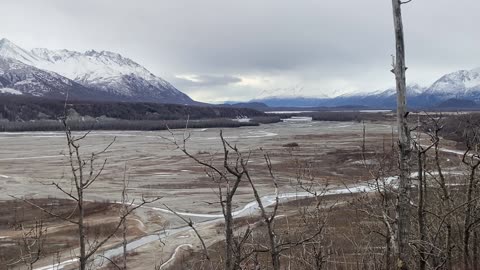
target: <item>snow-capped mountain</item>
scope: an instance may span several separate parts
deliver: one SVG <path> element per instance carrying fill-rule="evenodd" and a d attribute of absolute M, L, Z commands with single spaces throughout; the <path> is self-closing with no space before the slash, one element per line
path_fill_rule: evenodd
<path fill-rule="evenodd" d="M 396 103 L 396 88 L 390 88 L 386 90 L 379 90 L 367 92 L 359 92 L 344 94 L 333 98 L 321 97 L 316 98 L 312 97 L 270 97 L 252 100 L 252 102 L 262 102 L 272 107 L 317 107 L 324 106 L 328 107 L 339 106 L 366 106 L 386 108 L 394 107 Z M 417 84 L 409 84 L 407 87 L 407 96 L 413 105 L 418 106 L 417 102 L 415 99 L 422 95 L 422 94 L 427 88 L 421 86 Z"/>
<path fill-rule="evenodd" d="M 419 84 L 413 83 L 407 85 L 407 96 L 410 97 L 416 97 L 422 94 L 427 88 L 425 87 L 420 86 Z M 386 97 L 396 96 L 397 92 L 396 88 L 389 88 L 389 89 L 377 92 L 376 94 L 377 96 Z"/>
<path fill-rule="evenodd" d="M 455 98 L 472 99 L 476 101 L 480 100 L 480 68 L 470 70 L 462 70 L 451 73 L 443 76 L 434 83 L 432 85 L 425 93 L 427 95 L 433 96 L 441 100 L 445 100 Z"/>
<path fill-rule="evenodd" d="M 270 96 L 272 97 L 259 98 L 251 100 L 250 103 L 262 103 L 267 105 L 271 107 L 315 107 L 323 105 L 323 101 L 329 98 L 314 97 L 294 96 Z"/>
<path fill-rule="evenodd" d="M 408 106 L 416 108 L 423 108 L 435 106 L 443 102 L 451 99 L 470 100 L 480 104 L 480 68 L 469 70 L 463 70 L 444 75 L 429 87 L 423 87 L 417 84 L 411 84 L 407 85 L 407 102 Z M 395 108 L 396 104 L 396 88 L 390 88 L 385 90 L 380 90 L 367 92 L 367 91 L 345 94 L 331 98 L 307 98 L 301 97 L 291 98 L 265 97 L 267 98 L 252 100 L 258 102 L 262 102 L 272 107 L 313 107 L 324 106 L 328 107 L 343 106 L 367 106 L 377 108 Z"/>
<path fill-rule="evenodd" d="M 0 58 L 14 59 L 32 67 L 60 75 L 86 87 L 94 89 L 102 96 L 110 96 L 116 100 L 157 102 L 168 103 L 191 104 L 196 103 L 186 95 L 178 90 L 168 82 L 156 76 L 142 66 L 130 59 L 109 51 L 99 51 L 91 50 L 83 53 L 74 51 L 64 50 L 51 50 L 39 48 L 28 51 L 18 46 L 6 39 L 0 40 Z"/>

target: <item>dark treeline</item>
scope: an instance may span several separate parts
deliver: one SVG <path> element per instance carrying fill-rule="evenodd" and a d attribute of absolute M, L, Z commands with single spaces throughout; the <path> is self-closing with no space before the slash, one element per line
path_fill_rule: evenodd
<path fill-rule="evenodd" d="M 480 125 L 480 113 L 464 113 L 466 114 L 446 115 L 438 114 L 435 118 L 443 118 L 444 124 L 440 133 L 444 138 L 452 140 L 457 142 L 461 147 L 465 147 L 466 138 L 473 137 L 472 130 L 477 130 Z"/>
<path fill-rule="evenodd" d="M 99 102 L 69 101 L 67 105 L 70 114 L 72 111 L 80 116 L 88 116 L 94 118 L 102 117 L 129 120 L 169 120 L 196 119 L 229 118 L 235 118 L 240 116 L 253 117 L 267 116 L 264 113 L 253 109 L 215 106 L 189 106 L 173 104 L 114 102 Z M 0 119 L 5 119 L 9 121 L 51 120 L 55 120 L 64 115 L 64 101 L 51 99 L 2 95 L 0 97 Z"/>
<path fill-rule="evenodd" d="M 311 116 L 313 121 L 354 121 L 358 122 L 365 121 L 385 121 L 385 120 L 389 121 L 394 120 L 394 114 L 387 114 L 382 112 L 376 113 L 366 113 L 351 111 L 353 112 L 336 112 L 330 111 L 332 112 L 322 112 L 306 113 L 301 115 Z"/>
<path fill-rule="evenodd" d="M 208 119 L 206 120 L 188 120 L 174 120 L 112 120 L 102 121 L 88 120 L 90 121 L 72 120 L 68 121 L 69 127 L 73 130 L 81 131 L 82 130 L 142 130 L 147 131 L 185 128 L 187 126 L 190 128 L 211 128 L 226 127 L 257 126 L 262 122 L 253 120 L 250 122 L 243 122 L 233 121 L 230 119 Z M 34 131 L 61 131 L 65 129 L 61 121 L 55 120 L 38 120 L 40 121 L 17 122 L 0 122 L 0 132 L 11 132 Z"/>

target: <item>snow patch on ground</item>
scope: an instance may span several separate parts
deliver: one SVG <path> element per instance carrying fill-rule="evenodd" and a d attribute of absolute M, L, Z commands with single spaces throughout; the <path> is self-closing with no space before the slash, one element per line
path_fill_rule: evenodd
<path fill-rule="evenodd" d="M 312 117 L 290 117 L 292 118 L 280 119 L 284 122 L 310 122 L 312 121 Z"/>
<path fill-rule="evenodd" d="M 59 270 L 64 269 L 64 267 L 69 265 L 78 261 L 78 258 L 76 258 L 56 264 L 48 266 L 36 268 L 33 270 Z"/>
<path fill-rule="evenodd" d="M 167 266 L 174 260 L 176 255 L 179 251 L 181 248 L 186 246 L 192 248 L 193 248 L 193 245 L 189 244 L 182 244 L 177 247 L 171 257 L 164 263 L 159 267 L 160 270 Z"/>
<path fill-rule="evenodd" d="M 306 113 L 310 113 L 315 111 L 268 111 L 264 113 L 271 114 L 293 114 Z"/>

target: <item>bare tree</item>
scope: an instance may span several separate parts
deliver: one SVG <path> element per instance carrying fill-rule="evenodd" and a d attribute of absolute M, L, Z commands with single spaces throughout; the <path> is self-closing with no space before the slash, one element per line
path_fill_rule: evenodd
<path fill-rule="evenodd" d="M 210 177 L 218 186 L 218 192 L 219 200 L 224 218 L 225 224 L 225 261 L 224 266 L 226 270 L 234 270 L 240 268 L 240 263 L 246 258 L 242 256 L 242 248 L 244 244 L 251 232 L 248 228 L 243 235 L 238 242 L 234 233 L 234 226 L 233 209 L 234 197 L 245 175 L 245 171 L 242 170 L 242 164 L 249 161 L 242 158 L 237 148 L 228 143 L 223 136 L 223 131 L 220 132 L 220 137 L 223 150 L 223 163 L 221 167 L 209 162 L 203 161 L 196 157 L 187 150 L 186 144 L 190 136 L 187 132 L 186 127 L 181 144 L 177 141 L 172 131 L 170 131 L 173 139 L 165 138 L 170 141 L 187 156 L 206 169 L 206 172 Z M 237 154 L 231 157 L 230 150 Z"/>
<path fill-rule="evenodd" d="M 408 117 L 406 101 L 406 78 L 405 49 L 403 25 L 402 18 L 401 5 L 413 1 L 392 0 L 393 13 L 396 44 L 396 54 L 395 61 L 392 72 L 395 74 L 397 94 L 397 122 L 399 138 L 398 143 L 400 156 L 399 161 L 400 174 L 399 177 L 399 187 L 398 200 L 396 208 L 396 220 L 395 224 L 396 234 L 396 238 L 394 243 L 398 269 L 408 269 L 407 265 L 408 249 L 410 230 L 409 210 L 410 198 L 410 157 L 411 153 L 410 132 L 406 117 Z"/>
<path fill-rule="evenodd" d="M 462 163 L 466 165 L 468 169 L 468 175 L 466 195 L 465 202 L 466 206 L 464 218 L 463 239 L 463 261 L 465 269 L 470 269 L 473 264 L 473 262 L 477 260 L 476 247 L 478 245 L 475 232 L 474 231 L 473 251 L 470 250 L 471 236 L 472 232 L 480 221 L 480 218 L 475 215 L 478 204 L 476 201 L 472 201 L 474 197 L 478 192 L 478 182 L 477 171 L 480 165 L 480 155 L 478 151 L 480 144 L 479 134 L 476 128 L 467 133 L 465 139 L 467 148 L 462 157 Z M 473 253 L 473 261 L 471 257 L 472 254 Z"/>
<path fill-rule="evenodd" d="M 120 211 L 120 216 L 122 216 L 128 213 L 128 196 L 127 189 L 128 185 L 127 174 L 127 164 L 125 163 L 123 180 L 122 193 L 121 199 L 122 207 Z M 128 231 L 127 224 L 127 220 L 123 220 L 125 221 L 122 224 L 122 245 L 123 249 L 122 260 L 122 270 L 126 270 L 127 268 L 127 229 Z"/>
<path fill-rule="evenodd" d="M 427 152 L 438 144 L 439 138 L 434 135 L 438 133 L 438 129 L 434 130 L 437 132 L 430 136 L 431 144 L 427 146 L 422 145 L 422 136 L 420 116 L 418 117 L 417 132 L 413 144 L 417 154 L 417 188 L 418 186 L 417 195 L 417 222 L 419 239 L 415 246 L 418 251 L 417 266 L 418 270 L 425 270 L 427 265 L 428 252 L 427 248 L 428 244 L 427 238 L 426 211 L 426 204 L 427 182 L 426 180 Z"/>
<path fill-rule="evenodd" d="M 191 219 L 187 219 L 166 205 L 164 204 L 165 207 L 174 214 L 178 217 L 190 227 L 194 232 L 197 237 L 201 243 L 204 254 L 206 260 L 210 262 L 211 261 L 210 258 L 209 254 L 208 249 L 203 238 L 195 226 L 193 221 Z"/>
<path fill-rule="evenodd" d="M 373 197 L 367 191 L 355 201 L 354 206 L 358 211 L 367 215 L 371 220 L 378 221 L 370 225 L 365 225 L 359 224 L 361 228 L 367 232 L 367 235 L 374 235 L 381 238 L 384 245 L 384 251 L 382 262 L 384 269 L 391 269 L 394 264 L 392 261 L 392 256 L 395 251 L 397 239 L 397 235 L 395 229 L 395 204 L 394 200 L 398 193 L 395 187 L 390 181 L 392 174 L 397 174 L 396 164 L 397 160 L 396 155 L 396 150 L 393 138 L 395 137 L 392 131 L 390 146 L 384 141 L 381 151 L 375 149 L 369 150 L 366 145 L 366 129 L 364 125 L 363 129 L 362 152 L 363 165 L 373 179 L 368 185 L 374 192 Z M 369 264 L 368 260 L 373 260 L 376 256 L 369 256 L 363 251 L 366 257 L 367 262 L 362 262 Z M 372 237 L 368 237 L 367 246 L 373 241 Z M 371 162 L 367 162 L 367 154 L 369 154 Z"/>
<path fill-rule="evenodd" d="M 99 157 L 107 152 L 116 140 L 114 138 L 102 151 L 91 153 L 88 158 L 84 158 L 80 150 L 81 147 L 80 142 L 86 138 L 91 131 L 87 132 L 80 136 L 75 136 L 72 132 L 66 118 L 61 120 L 64 126 L 68 150 L 68 160 L 72 177 L 72 187 L 63 187 L 61 183 L 52 181 L 51 185 L 75 202 L 75 207 L 69 216 L 62 216 L 27 199 L 23 199 L 23 201 L 41 210 L 51 216 L 70 223 L 77 226 L 79 242 L 79 253 L 78 257 L 80 270 L 86 270 L 89 261 L 96 252 L 115 235 L 122 225 L 125 225 L 127 217 L 135 210 L 147 203 L 157 200 L 159 198 L 149 201 L 142 198 L 141 203 L 134 205 L 134 201 L 127 203 L 127 207 L 125 207 L 112 231 L 106 235 L 103 239 L 94 239 L 91 242 L 87 237 L 88 226 L 85 220 L 85 208 L 86 206 L 85 193 L 100 177 L 105 168 L 107 162 L 106 158 L 98 162 Z M 123 199 L 126 194 L 122 194 Z"/>
<path fill-rule="evenodd" d="M 35 263 L 39 261 L 44 251 L 43 251 L 47 233 L 47 229 L 44 225 L 42 220 L 39 221 L 35 221 L 35 224 L 30 228 L 25 228 L 24 224 L 20 224 L 22 235 L 21 242 L 19 246 L 20 253 L 19 258 L 13 262 L 8 263 L 8 267 L 22 262 L 28 270 L 32 270 Z"/>

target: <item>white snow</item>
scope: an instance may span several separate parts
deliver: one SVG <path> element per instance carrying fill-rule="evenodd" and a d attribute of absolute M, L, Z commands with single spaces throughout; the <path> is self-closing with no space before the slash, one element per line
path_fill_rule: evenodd
<path fill-rule="evenodd" d="M 442 95 L 448 97 L 465 96 L 469 92 L 476 91 L 480 90 L 480 68 L 469 70 L 462 70 L 451 73 L 444 76 L 438 80 L 430 87 L 428 91 L 432 94 Z"/>
<path fill-rule="evenodd" d="M 12 58 L 28 64 L 29 63 L 36 60 L 29 52 L 21 48 L 13 43 L 7 39 L 6 40 L 5 38 L 0 40 L 0 56 L 8 58 Z"/>
<path fill-rule="evenodd" d="M 73 263 L 78 261 L 78 258 L 73 258 L 75 259 L 68 260 L 60 263 L 56 263 L 56 264 L 43 267 L 36 268 L 33 270 L 59 270 L 64 269 L 64 267 L 69 265 Z"/>
<path fill-rule="evenodd" d="M 6 94 L 21 95 L 22 95 L 22 92 L 18 90 L 10 88 L 0 88 L 0 93 Z"/>
<path fill-rule="evenodd" d="M 176 89 L 168 82 L 156 76 L 142 66 L 128 58 L 124 57 L 117 53 L 106 51 L 99 51 L 91 50 L 83 53 L 74 51 L 64 50 L 52 50 L 41 48 L 37 48 L 30 51 L 24 49 L 3 38 L 0 42 L 0 57 L 15 59 L 27 65 L 59 74 L 69 79 L 88 86 L 95 86 L 101 90 L 115 91 L 119 94 L 129 96 L 133 95 L 134 89 L 130 89 L 126 81 L 125 76 L 133 76 L 134 80 L 133 84 L 141 84 L 144 89 L 153 88 L 157 91 L 162 91 L 169 90 L 174 95 L 181 95 L 181 92 Z"/>
<path fill-rule="evenodd" d="M 62 50 L 51 50 L 36 48 L 30 52 L 34 59 L 31 64 L 38 68 L 55 72 L 77 82 L 88 85 L 99 85 L 114 86 L 122 83 L 123 76 L 128 75 L 132 75 L 143 79 L 154 86 L 161 88 L 173 88 L 169 83 L 158 77 L 157 77 L 145 68 L 135 62 L 116 53 L 105 51 L 98 52 L 93 50 L 82 53 L 74 51 Z M 128 89 L 124 88 L 118 88 L 119 93 L 129 95 Z"/>
<path fill-rule="evenodd" d="M 373 95 L 373 96 L 388 97 L 394 95 L 396 95 L 396 87 L 392 87 L 385 90 L 365 91 L 355 91 L 341 95 L 337 96 L 338 97 L 342 97 L 346 98 L 353 97 L 365 97 Z M 427 88 L 420 85 L 416 83 L 411 83 L 407 85 L 407 94 L 410 96 L 417 96 L 423 93 Z"/>
<path fill-rule="evenodd" d="M 306 113 L 310 113 L 315 111 L 268 111 L 264 113 L 271 114 L 293 114 Z"/>
<path fill-rule="evenodd" d="M 242 123 L 246 123 L 250 122 L 251 119 L 247 118 L 235 118 L 237 119 L 233 119 L 231 120 L 236 121 Z"/>
<path fill-rule="evenodd" d="M 159 270 L 164 269 L 164 267 L 168 266 L 175 258 L 177 253 L 178 253 L 181 248 L 186 246 L 192 248 L 193 248 L 193 245 L 189 244 L 180 244 L 175 250 L 171 257 L 164 263 L 159 267 Z"/>
<path fill-rule="evenodd" d="M 280 119 L 284 122 L 310 122 L 312 121 L 312 117 L 290 117 L 292 118 Z"/>

